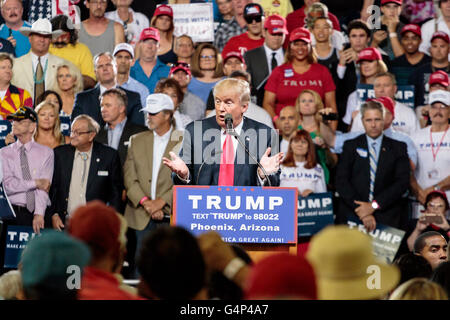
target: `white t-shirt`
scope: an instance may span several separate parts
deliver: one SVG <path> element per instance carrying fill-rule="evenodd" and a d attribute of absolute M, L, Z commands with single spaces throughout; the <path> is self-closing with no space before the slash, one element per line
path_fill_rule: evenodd
<path fill-rule="evenodd" d="M 399 102 L 395 102 L 395 118 L 393 121 L 391 126 L 397 131 L 404 133 L 410 137 L 414 134 L 420 129 L 420 125 L 416 115 L 412 109 L 405 105 Z M 359 112 L 353 120 L 352 126 L 350 132 L 358 131 L 365 131 L 362 122 L 361 113 Z M 360 107 L 357 108 L 360 109 Z"/>
<path fill-rule="evenodd" d="M 133 15 L 133 20 L 131 23 L 127 23 L 126 31 L 124 26 L 125 33 L 125 42 L 131 44 L 134 48 L 139 39 L 141 33 L 144 29 L 149 27 L 149 20 L 144 14 L 137 12 L 133 11 L 133 9 L 129 8 L 129 12 Z M 117 10 L 114 11 L 106 12 L 105 17 L 109 19 L 119 23 L 123 26 L 125 22 L 120 19 Z"/>
<path fill-rule="evenodd" d="M 297 187 L 299 192 L 302 192 L 307 189 L 311 190 L 315 193 L 327 192 L 326 186 L 324 172 L 321 166 L 318 163 L 315 168 L 309 169 L 305 169 L 304 166 L 305 162 L 296 162 L 297 167 L 288 167 L 281 165 L 280 183 L 280 187 Z"/>
<path fill-rule="evenodd" d="M 447 25 L 442 16 L 437 19 L 437 30 L 435 30 L 436 24 L 436 19 L 432 19 L 423 24 L 421 28 L 421 32 L 422 38 L 421 43 L 418 50 L 428 55 L 430 55 L 429 48 L 430 50 L 431 44 L 431 40 L 432 36 L 435 31 L 442 31 L 450 35 L 450 30 Z M 448 58 L 450 61 L 450 54 L 449 52 Z"/>
<path fill-rule="evenodd" d="M 353 111 L 358 110 L 359 110 L 361 105 L 363 102 L 359 97 L 357 91 L 358 90 L 354 90 L 348 97 L 347 101 L 346 112 L 343 118 L 343 122 L 349 125 L 352 123 L 352 115 Z"/>

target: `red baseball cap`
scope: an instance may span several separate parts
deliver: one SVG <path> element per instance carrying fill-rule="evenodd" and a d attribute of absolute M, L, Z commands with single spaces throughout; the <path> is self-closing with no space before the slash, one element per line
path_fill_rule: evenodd
<path fill-rule="evenodd" d="M 270 34 L 277 34 L 281 33 L 288 34 L 288 32 L 286 26 L 286 19 L 279 15 L 275 14 L 270 16 L 265 20 L 264 24 L 264 28 L 268 30 Z"/>
<path fill-rule="evenodd" d="M 369 48 L 366 48 L 361 51 L 360 52 L 358 56 L 357 63 L 359 63 L 362 61 L 367 61 L 382 60 L 382 57 L 380 53 L 377 49 L 372 47 L 367 47 Z"/>
<path fill-rule="evenodd" d="M 388 110 L 389 110 L 393 117 L 394 119 L 395 117 L 395 104 L 393 100 L 389 97 L 385 96 L 381 96 L 383 97 L 380 97 L 372 99 L 368 99 L 367 101 L 375 101 L 380 103 Z"/>
<path fill-rule="evenodd" d="M 446 42 L 449 43 L 450 41 L 448 34 L 442 31 L 438 31 L 434 32 L 430 41 L 431 43 L 434 39 L 439 38 L 440 38 Z"/>
<path fill-rule="evenodd" d="M 163 4 L 163 5 L 158 6 L 155 11 L 153 16 L 158 17 L 156 16 L 166 15 L 172 18 L 173 20 L 173 12 L 172 8 L 168 5 Z"/>
<path fill-rule="evenodd" d="M 418 25 L 414 24 L 408 24 L 404 26 L 401 31 L 401 35 L 403 36 L 403 34 L 407 32 L 411 32 L 417 35 L 421 38 L 421 29 Z"/>
<path fill-rule="evenodd" d="M 381 6 L 382 6 L 389 3 L 394 3 L 400 6 L 402 5 L 402 0 L 381 0 Z"/>
<path fill-rule="evenodd" d="M 229 58 L 234 57 L 238 58 L 242 63 L 244 63 L 244 59 L 240 52 L 235 50 L 231 51 L 222 52 L 223 64 Z"/>
<path fill-rule="evenodd" d="M 309 30 L 306 30 L 308 29 L 301 27 L 299 27 L 295 29 L 290 33 L 289 41 L 292 42 L 297 40 L 301 40 L 307 43 L 311 43 L 311 38 Z"/>
<path fill-rule="evenodd" d="M 160 34 L 158 29 L 151 27 L 145 29 L 141 32 L 139 41 L 143 41 L 148 39 L 152 39 L 158 42 L 160 41 Z"/>
<path fill-rule="evenodd" d="M 447 73 L 441 70 L 440 70 L 431 74 L 429 78 L 429 86 L 433 85 L 434 84 L 439 84 L 447 88 L 449 85 L 449 78 Z"/>
<path fill-rule="evenodd" d="M 170 76 L 176 72 L 180 70 L 184 71 L 184 72 L 190 76 L 191 76 L 191 72 L 189 68 L 185 66 L 181 65 L 176 65 L 178 66 L 175 66 L 170 69 L 169 76 Z"/>

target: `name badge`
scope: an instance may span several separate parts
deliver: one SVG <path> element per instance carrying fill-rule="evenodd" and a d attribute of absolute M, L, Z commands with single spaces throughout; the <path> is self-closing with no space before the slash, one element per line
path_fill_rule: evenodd
<path fill-rule="evenodd" d="M 361 156 L 359 157 L 366 158 L 367 158 L 368 154 L 367 150 L 366 150 L 362 148 L 357 148 L 357 151 L 356 149 L 357 153 Z"/>
<path fill-rule="evenodd" d="M 294 73 L 292 69 L 286 69 L 284 72 L 284 77 L 286 78 L 293 77 L 294 75 Z"/>
<path fill-rule="evenodd" d="M 124 144 L 124 146 L 129 146 L 130 142 L 129 141 L 125 141 Z"/>
<path fill-rule="evenodd" d="M 98 171 L 98 176 L 108 176 L 109 175 L 108 171 Z"/>

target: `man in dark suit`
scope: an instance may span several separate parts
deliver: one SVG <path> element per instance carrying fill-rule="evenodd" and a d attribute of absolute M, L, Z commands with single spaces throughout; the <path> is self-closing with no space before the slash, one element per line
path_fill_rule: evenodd
<path fill-rule="evenodd" d="M 248 107 L 250 99 L 250 90 L 248 82 L 233 78 L 228 78 L 219 82 L 214 89 L 216 116 L 199 121 L 192 122 L 186 127 L 180 157 L 170 152 L 171 160 L 163 157 L 163 163 L 169 167 L 173 173 L 174 184 L 255 186 L 269 184 L 273 186 L 279 186 L 279 164 L 284 154 L 276 153 L 278 149 L 278 138 L 276 132 L 267 126 L 243 116 Z M 231 133 L 226 131 L 225 115 L 231 115 L 234 128 Z M 266 172 L 267 176 L 249 156 L 249 154 L 256 158 Z M 239 140 L 248 148 L 247 153 L 234 134 L 240 135 Z M 271 150 L 274 155 L 269 157 Z"/>
<path fill-rule="evenodd" d="M 99 125 L 90 117 L 86 115 L 80 115 L 71 124 L 71 144 L 63 145 L 54 149 L 55 160 L 52 184 L 50 190 L 51 205 L 46 214 L 51 218 L 53 228 L 60 230 L 65 227 L 67 219 L 78 207 L 92 200 L 100 200 L 113 207 L 119 212 L 123 212 L 122 192 L 124 189 L 122 171 L 119 156 L 117 151 L 100 143 L 93 141 L 99 130 Z"/>
<path fill-rule="evenodd" d="M 147 128 L 143 126 L 135 124 L 128 120 L 126 112 L 128 103 L 126 94 L 122 89 L 115 88 L 105 91 L 101 96 L 101 115 L 106 125 L 101 128 L 94 140 L 111 147 L 119 152 L 120 161 L 122 168 L 126 159 L 129 142 L 129 138 L 133 135 L 147 130 Z"/>
<path fill-rule="evenodd" d="M 270 74 L 275 67 L 281 65 L 284 59 L 284 52 L 282 47 L 287 33 L 286 25 L 286 21 L 282 16 L 276 15 L 272 15 L 265 20 L 263 34 L 264 32 L 265 41 L 263 46 L 247 51 L 244 55 L 245 62 L 247 66 L 247 71 L 251 76 L 252 96 L 257 96 L 257 105 L 262 106 L 264 94 L 264 86 Z"/>
<path fill-rule="evenodd" d="M 346 141 L 338 164 L 336 178 L 336 186 L 340 197 L 340 201 L 337 221 L 344 223 L 351 217 L 360 219 L 368 231 L 374 230 L 377 223 L 399 228 L 402 220 L 402 215 L 406 213 L 403 206 L 402 196 L 408 188 L 410 176 L 410 164 L 408 158 L 406 144 L 387 137 L 383 132 L 385 110 L 379 101 L 369 101 L 360 106 L 365 133 L 351 140 Z"/>
<path fill-rule="evenodd" d="M 117 68 L 114 59 L 110 53 L 106 52 L 107 53 L 101 53 L 94 57 L 94 68 L 98 83 L 94 88 L 81 92 L 76 95 L 73 111 L 71 117 L 72 122 L 79 114 L 86 114 L 90 116 L 103 127 L 105 124 L 101 114 L 100 97 L 102 93 L 109 89 L 117 87 L 116 77 L 117 75 Z M 130 121 L 136 124 L 144 126 L 145 125 L 144 116 L 139 110 L 142 108 L 140 96 L 138 93 L 121 88 L 126 93 L 128 101 L 127 110 L 127 116 Z"/>

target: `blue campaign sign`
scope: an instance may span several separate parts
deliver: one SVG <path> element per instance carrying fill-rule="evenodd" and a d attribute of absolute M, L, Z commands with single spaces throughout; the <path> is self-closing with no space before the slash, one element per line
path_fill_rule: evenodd
<path fill-rule="evenodd" d="M 5 251 L 4 264 L 4 268 L 17 268 L 23 250 L 26 246 L 29 241 L 37 235 L 33 231 L 32 227 L 25 226 L 21 226 L 9 225 L 7 228 L 6 242 Z"/>
<path fill-rule="evenodd" d="M 12 128 L 11 123 L 10 121 L 6 120 L 0 120 L 0 148 L 1 148 L 5 146 L 5 139 L 8 133 L 10 133 Z"/>
<path fill-rule="evenodd" d="M 397 91 L 395 95 L 395 100 L 406 105 L 411 108 L 414 108 L 414 85 L 401 85 L 397 87 Z M 374 93 L 373 85 L 369 84 L 357 84 L 357 91 L 358 97 L 361 101 L 365 101 L 370 98 L 375 98 L 375 91 Z"/>
<path fill-rule="evenodd" d="M 174 186 L 174 210 L 172 224 L 185 228 L 196 235 L 212 230 L 218 232 L 226 242 L 237 243 L 279 243 L 284 244 L 297 243 L 297 188 L 240 187 L 195 186 Z"/>
<path fill-rule="evenodd" d="M 334 223 L 332 196 L 332 192 L 327 192 L 325 193 L 314 193 L 305 198 L 300 196 L 298 198 L 298 237 L 307 237 L 316 234 L 326 226 Z"/>
<path fill-rule="evenodd" d="M 60 129 L 63 135 L 66 136 L 70 136 L 70 132 L 71 122 L 70 116 L 60 116 L 60 123 L 61 121 Z"/>

